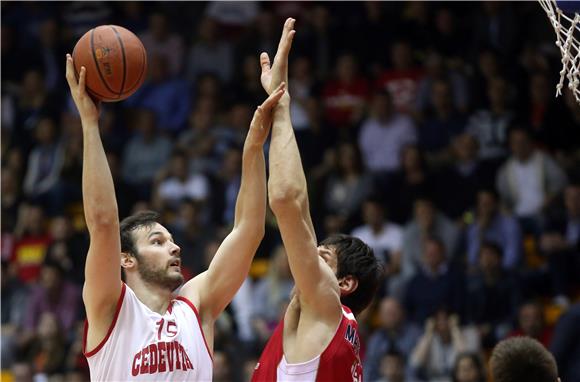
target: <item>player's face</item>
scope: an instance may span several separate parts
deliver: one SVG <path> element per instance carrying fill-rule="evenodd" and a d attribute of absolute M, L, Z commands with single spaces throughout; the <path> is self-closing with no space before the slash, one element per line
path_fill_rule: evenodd
<path fill-rule="evenodd" d="M 152 284 L 160 285 L 169 289 L 173 290 L 183 283 L 183 276 L 181 272 L 181 265 L 180 248 L 174 243 L 171 235 L 165 227 L 156 222 L 153 226 L 139 228 L 134 233 L 138 255 L 138 270 L 140 275 L 143 280 Z"/>
<path fill-rule="evenodd" d="M 330 267 L 336 276 L 338 269 L 338 256 L 336 252 L 332 247 L 324 246 L 318 246 L 318 252 L 319 256 L 324 262 L 326 264 Z"/>

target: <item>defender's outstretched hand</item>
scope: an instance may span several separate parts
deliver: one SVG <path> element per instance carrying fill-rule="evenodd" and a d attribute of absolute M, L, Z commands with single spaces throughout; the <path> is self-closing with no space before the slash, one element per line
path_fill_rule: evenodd
<path fill-rule="evenodd" d="M 262 71 L 261 76 L 261 82 L 264 89 L 270 95 L 277 87 L 282 82 L 288 83 L 288 58 L 293 39 L 295 32 L 294 27 L 295 19 L 289 17 L 284 24 L 282 35 L 279 43 L 278 48 L 272 67 L 270 67 L 270 60 L 268 54 L 264 52 L 260 54 L 260 63 Z"/>
<path fill-rule="evenodd" d="M 97 122 L 99 115 L 99 104 L 95 104 L 95 103 L 86 91 L 85 85 L 86 73 L 86 69 L 83 65 L 80 70 L 78 82 L 75 74 L 75 70 L 73 64 L 73 59 L 71 55 L 67 53 L 66 58 L 66 77 L 73 99 L 81 117 L 81 121 L 86 122 Z"/>
<path fill-rule="evenodd" d="M 272 125 L 272 111 L 284 94 L 286 87 L 285 82 L 282 82 L 268 98 L 259 106 L 257 108 L 253 116 L 247 138 L 249 145 L 262 147 L 266 140 Z"/>

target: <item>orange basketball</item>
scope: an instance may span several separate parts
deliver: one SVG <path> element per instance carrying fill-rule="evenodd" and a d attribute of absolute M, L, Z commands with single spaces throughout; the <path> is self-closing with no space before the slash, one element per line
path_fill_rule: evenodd
<path fill-rule="evenodd" d="M 144 81 L 147 69 L 147 58 L 145 48 L 137 36 L 130 31 L 122 27 L 114 25 L 102 25 L 90 30 L 79 39 L 73 51 L 73 61 L 77 79 L 82 66 L 86 67 L 86 88 L 89 94 L 95 98 L 105 102 L 113 102 L 125 99 L 135 92 Z"/>

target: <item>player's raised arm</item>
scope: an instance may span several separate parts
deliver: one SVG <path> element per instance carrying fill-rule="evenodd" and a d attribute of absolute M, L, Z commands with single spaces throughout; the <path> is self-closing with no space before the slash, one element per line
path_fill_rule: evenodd
<path fill-rule="evenodd" d="M 113 317 L 115 306 L 121 292 L 120 254 L 121 250 L 118 211 L 113 181 L 100 136 L 98 123 L 99 113 L 98 107 L 89 96 L 85 89 L 86 68 L 82 67 L 77 81 L 72 57 L 67 54 L 66 63 L 66 77 L 72 96 L 81 118 L 83 133 L 83 158 L 82 183 L 83 205 L 86 223 L 90 234 L 90 245 L 86 260 L 85 273 L 85 282 L 83 290 L 83 297 L 90 325 L 89 342 L 94 333 L 98 338 L 101 331 L 105 329 L 104 337 Z M 98 342 L 99 338 L 94 339 Z"/>
<path fill-rule="evenodd" d="M 220 246 L 207 271 L 187 283 L 181 290 L 181 294 L 195 301 L 199 301 L 201 315 L 211 320 L 216 318 L 231 301 L 248 274 L 252 260 L 264 234 L 265 226 L 266 202 L 266 183 L 265 160 L 263 150 L 263 145 L 269 133 L 272 121 L 271 113 L 273 108 L 285 92 L 285 84 L 281 84 L 255 111 L 243 148 L 241 183 L 236 203 L 234 227 L 232 231 L 224 240 Z"/>
<path fill-rule="evenodd" d="M 317 249 L 317 241 L 313 227 L 309 209 L 307 184 L 290 118 L 290 98 L 286 95 L 274 110 L 271 144 L 269 155 L 270 177 L 268 183 L 268 191 L 269 203 L 277 219 L 284 245 L 287 252 L 292 273 L 301 297 L 302 304 L 316 313 L 318 317 L 334 320 L 340 315 L 340 292 L 336 279 L 329 268 L 323 265 Z M 263 53 L 260 58 L 262 69 L 262 83 L 267 92 L 279 82 L 287 79 L 288 57 L 294 33 L 294 19 L 288 19 L 285 24 L 278 50 L 271 69 L 267 54 Z"/>

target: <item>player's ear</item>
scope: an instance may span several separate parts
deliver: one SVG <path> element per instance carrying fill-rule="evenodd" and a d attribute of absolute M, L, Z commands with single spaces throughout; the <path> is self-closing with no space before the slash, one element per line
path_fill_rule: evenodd
<path fill-rule="evenodd" d="M 349 275 L 338 280 L 341 293 L 341 297 L 342 296 L 348 295 L 352 293 L 357 289 L 358 285 L 358 280 L 352 276 L 350 275 Z"/>
<path fill-rule="evenodd" d="M 122 252 L 121 255 L 121 267 L 127 269 L 134 267 L 136 262 L 136 258 L 130 254 L 126 252 Z"/>

